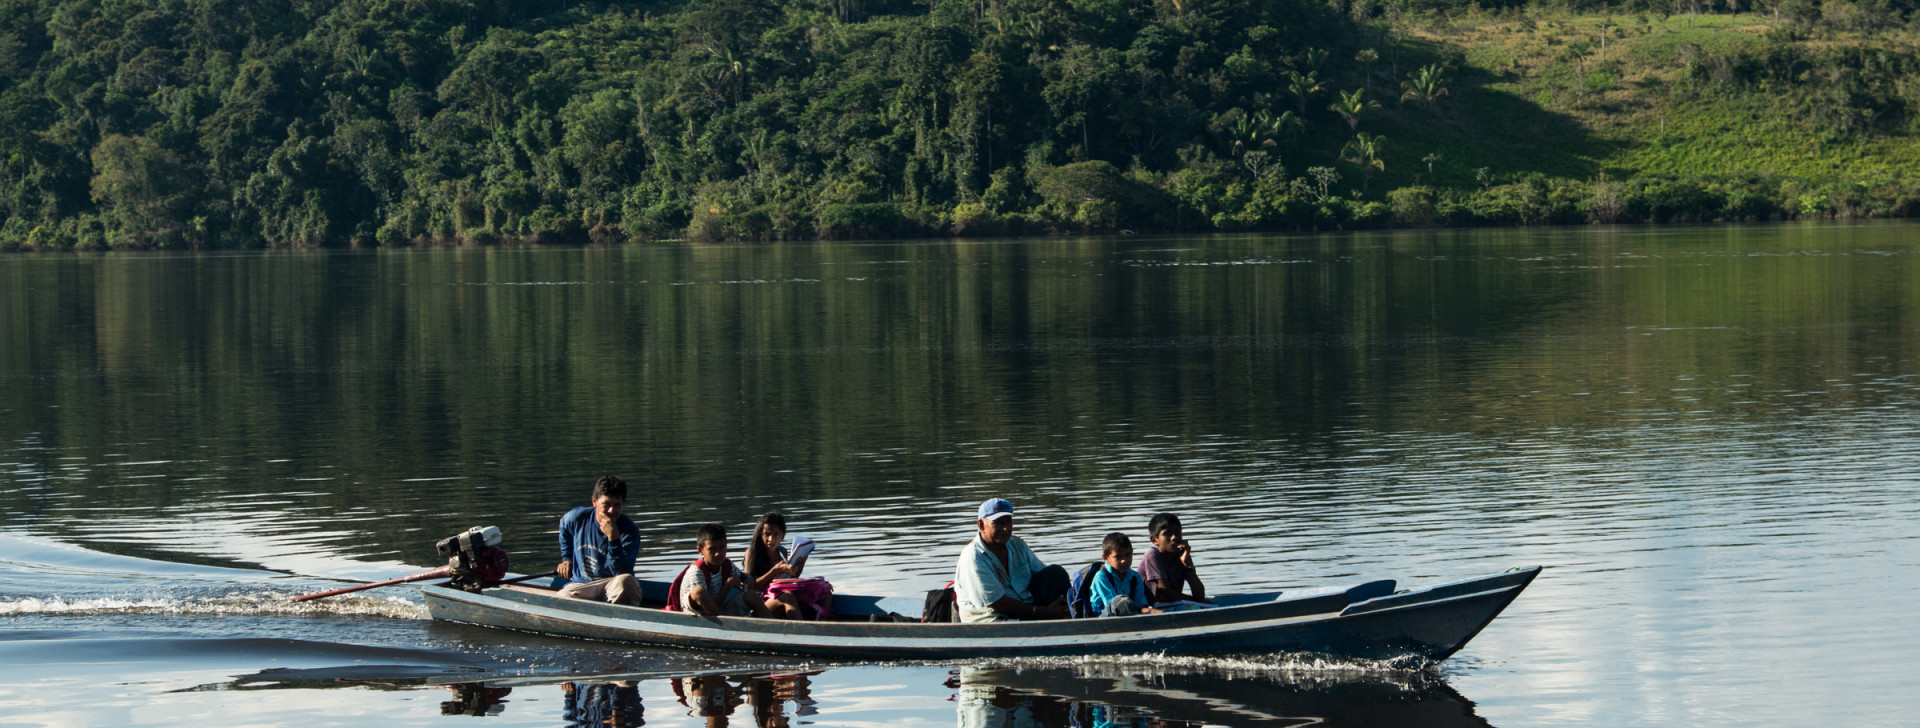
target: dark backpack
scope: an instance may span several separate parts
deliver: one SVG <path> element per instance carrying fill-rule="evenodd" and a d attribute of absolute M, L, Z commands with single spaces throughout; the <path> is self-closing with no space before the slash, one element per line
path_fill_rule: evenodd
<path fill-rule="evenodd" d="M 1070 581 L 1068 596 L 1070 618 L 1086 618 L 1099 616 L 1091 609 L 1091 591 L 1093 577 L 1099 573 L 1100 568 L 1106 565 L 1103 561 L 1096 561 L 1076 572 Z"/>
<path fill-rule="evenodd" d="M 959 622 L 959 617 L 957 606 L 957 598 L 953 586 L 953 582 L 949 582 L 944 588 L 928 591 L 923 612 L 922 622 L 930 623 Z"/>

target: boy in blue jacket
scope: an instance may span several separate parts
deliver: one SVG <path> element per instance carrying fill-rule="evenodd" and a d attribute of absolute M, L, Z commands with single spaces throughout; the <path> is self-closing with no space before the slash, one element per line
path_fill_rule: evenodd
<path fill-rule="evenodd" d="M 1136 614 L 1160 612 L 1148 602 L 1144 580 L 1130 568 L 1133 554 L 1130 539 L 1121 532 L 1112 532 L 1105 537 L 1102 544 L 1102 560 L 1106 563 L 1090 578 L 1089 608 L 1101 617 L 1128 616 Z"/>

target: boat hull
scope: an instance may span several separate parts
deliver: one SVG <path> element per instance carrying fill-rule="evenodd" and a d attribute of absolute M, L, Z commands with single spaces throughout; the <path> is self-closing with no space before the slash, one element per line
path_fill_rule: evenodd
<path fill-rule="evenodd" d="M 1363 659 L 1443 659 L 1458 650 L 1515 599 L 1540 571 L 1533 567 L 1399 594 L 1375 596 L 1359 587 L 1343 592 L 1183 612 L 1119 618 L 975 624 L 805 622 L 705 616 L 563 598 L 534 590 L 495 589 L 476 594 L 435 586 L 422 589 L 433 619 L 556 636 L 680 648 L 864 660 L 887 659 L 932 660 L 1040 656 L 1308 652 Z"/>

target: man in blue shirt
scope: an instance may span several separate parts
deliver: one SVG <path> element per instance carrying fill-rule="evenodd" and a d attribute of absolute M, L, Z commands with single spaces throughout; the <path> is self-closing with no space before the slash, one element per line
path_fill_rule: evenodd
<path fill-rule="evenodd" d="M 632 574 L 637 556 L 639 533 L 634 523 L 622 514 L 628 490 L 624 481 L 614 475 L 603 475 L 595 484 L 590 507 L 575 507 L 560 519 L 558 538 L 563 558 L 555 570 L 568 581 L 560 591 L 561 596 L 630 605 L 640 604 L 641 588 Z"/>

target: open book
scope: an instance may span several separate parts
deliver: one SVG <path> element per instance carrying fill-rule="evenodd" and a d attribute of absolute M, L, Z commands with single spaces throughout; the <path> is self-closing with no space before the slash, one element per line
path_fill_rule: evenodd
<path fill-rule="evenodd" d="M 793 566 L 796 571 L 804 567 L 805 561 L 815 548 L 816 544 L 813 540 L 803 536 L 795 536 L 786 562 Z"/>

